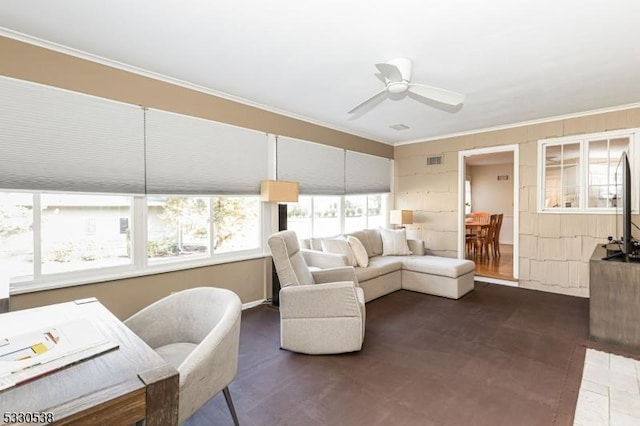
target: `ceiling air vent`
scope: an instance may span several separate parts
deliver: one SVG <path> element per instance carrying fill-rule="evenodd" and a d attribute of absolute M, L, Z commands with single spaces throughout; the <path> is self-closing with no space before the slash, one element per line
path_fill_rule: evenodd
<path fill-rule="evenodd" d="M 409 126 L 402 124 L 398 124 L 389 126 L 391 128 L 398 131 L 403 130 L 409 129 Z"/>
<path fill-rule="evenodd" d="M 428 166 L 441 165 L 443 162 L 443 155 L 438 155 L 434 156 L 428 156 L 426 160 L 426 165 Z"/>

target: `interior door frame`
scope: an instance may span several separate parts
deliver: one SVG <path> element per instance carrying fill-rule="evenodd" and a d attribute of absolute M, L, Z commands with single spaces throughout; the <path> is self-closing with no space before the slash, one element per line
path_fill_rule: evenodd
<path fill-rule="evenodd" d="M 502 152 L 513 152 L 513 261 L 513 278 L 517 281 L 511 282 L 488 278 L 485 281 L 518 286 L 519 270 L 519 205 L 520 197 L 519 190 L 520 186 L 519 181 L 519 144 L 512 144 L 510 145 L 504 145 L 466 150 L 458 151 L 458 254 L 458 258 L 465 259 L 465 210 L 464 206 L 465 200 L 466 158 L 476 155 L 488 154 Z"/>

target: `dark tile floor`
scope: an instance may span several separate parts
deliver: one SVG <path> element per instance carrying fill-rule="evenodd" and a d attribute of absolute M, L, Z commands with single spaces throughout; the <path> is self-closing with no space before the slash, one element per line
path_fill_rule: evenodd
<path fill-rule="evenodd" d="M 279 316 L 278 311 L 265 305 L 243 312 L 238 375 L 230 387 L 241 425 L 518 425 L 572 425 L 586 347 L 588 343 L 588 299 L 476 282 L 476 290 L 457 301 L 406 291 L 399 291 L 367 304 L 366 337 L 362 352 L 327 356 L 300 355 L 279 349 Z M 187 425 L 222 425 L 233 424 L 221 393 L 211 400 L 188 421 Z"/>

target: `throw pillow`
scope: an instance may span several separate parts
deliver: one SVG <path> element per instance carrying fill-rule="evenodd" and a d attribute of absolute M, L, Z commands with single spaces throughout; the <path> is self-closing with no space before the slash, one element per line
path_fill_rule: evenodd
<path fill-rule="evenodd" d="M 404 229 L 392 230 L 383 228 L 379 228 L 383 244 L 383 256 L 392 255 L 408 255 L 412 254 L 409 249 L 406 237 L 406 230 Z"/>
<path fill-rule="evenodd" d="M 351 248 L 357 263 L 357 266 L 363 267 L 367 267 L 369 263 L 369 258 L 366 251 L 365 247 L 359 239 L 353 236 L 348 236 L 347 240 Z"/>
<path fill-rule="evenodd" d="M 321 242 L 323 251 L 331 253 L 341 254 L 347 257 L 347 261 L 349 266 L 356 266 L 357 264 L 356 259 L 352 250 L 347 240 L 341 239 L 322 239 Z"/>

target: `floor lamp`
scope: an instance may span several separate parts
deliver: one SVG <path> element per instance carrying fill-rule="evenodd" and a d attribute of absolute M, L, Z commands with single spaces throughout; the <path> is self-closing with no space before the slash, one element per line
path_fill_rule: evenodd
<path fill-rule="evenodd" d="M 299 184 L 296 182 L 274 180 L 261 181 L 261 201 L 266 202 L 274 202 L 278 203 L 278 231 L 287 230 L 287 206 L 286 202 L 298 202 Z M 272 304 L 279 307 L 279 296 L 280 284 L 274 264 L 272 262 Z"/>

